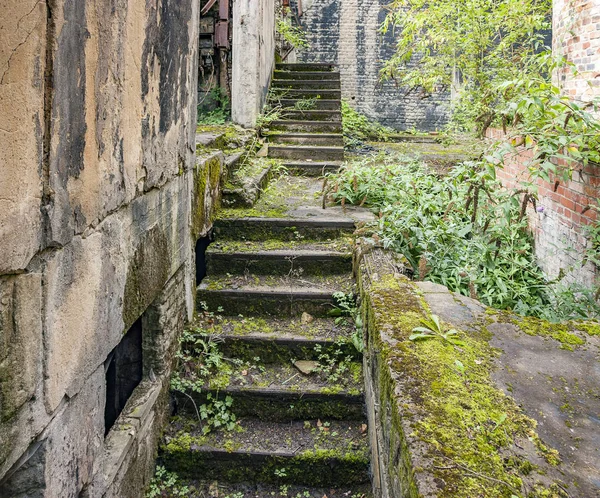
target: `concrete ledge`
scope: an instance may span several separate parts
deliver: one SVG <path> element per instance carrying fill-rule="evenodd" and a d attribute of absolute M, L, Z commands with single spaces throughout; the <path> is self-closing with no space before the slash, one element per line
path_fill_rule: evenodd
<path fill-rule="evenodd" d="M 585 497 L 597 496 L 600 489 L 597 477 L 600 470 L 598 417 L 600 410 L 598 355 L 600 351 L 598 323 L 556 325 L 487 309 L 476 301 L 449 292 L 445 287 L 429 283 L 413 283 L 402 274 L 403 269 L 391 253 L 378 249 L 357 252 L 355 259 L 361 297 L 367 349 L 364 356 L 367 400 L 373 456 L 375 496 L 410 497 L 522 496 Z M 444 332 L 454 328 L 461 343 L 453 344 L 439 336 L 420 341 L 410 340 L 414 328 L 433 315 L 438 315 Z"/>

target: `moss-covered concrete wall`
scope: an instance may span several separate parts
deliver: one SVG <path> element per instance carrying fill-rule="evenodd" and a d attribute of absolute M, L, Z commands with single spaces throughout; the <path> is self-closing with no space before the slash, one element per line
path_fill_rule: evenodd
<path fill-rule="evenodd" d="M 195 0 L 34 1 L 8 2 L 0 14 L 0 344 L 0 496 L 141 496 L 156 447 L 172 346 L 186 319 L 193 313 L 194 277 L 194 243 L 210 228 L 211 212 L 218 203 L 218 180 L 224 161 L 223 154 L 196 161 L 196 93 L 199 3 Z M 144 315 L 144 380 L 108 437 L 104 437 L 105 361 L 131 325 Z"/>

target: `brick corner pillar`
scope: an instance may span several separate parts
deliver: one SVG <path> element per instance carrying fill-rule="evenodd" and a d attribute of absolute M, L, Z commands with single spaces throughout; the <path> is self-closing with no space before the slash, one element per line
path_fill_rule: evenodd
<path fill-rule="evenodd" d="M 573 74 L 573 68 L 569 67 L 559 70 L 555 75 L 555 82 L 560 87 L 564 94 L 573 99 L 589 101 L 600 97 L 600 2 L 596 0 L 553 0 L 553 50 L 555 54 L 564 56 L 568 62 L 573 64 L 578 74 Z"/>

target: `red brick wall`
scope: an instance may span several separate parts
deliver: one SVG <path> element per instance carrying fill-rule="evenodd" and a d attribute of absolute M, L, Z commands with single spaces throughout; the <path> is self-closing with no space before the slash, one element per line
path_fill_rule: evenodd
<path fill-rule="evenodd" d="M 553 5 L 553 49 L 556 54 L 564 55 L 568 61 L 574 65 L 579 74 L 574 76 L 570 67 L 561 71 L 556 75 L 557 84 L 563 89 L 564 93 L 575 99 L 590 100 L 596 97 L 600 97 L 600 0 L 554 0 Z"/>
<path fill-rule="evenodd" d="M 568 272 L 567 281 L 573 281 L 590 286 L 594 284 L 597 270 L 591 263 L 582 268 L 580 263 L 588 244 L 585 232 L 585 226 L 596 221 L 597 212 L 594 208 L 600 195 L 600 167 L 589 166 L 574 170 L 571 180 L 567 182 L 551 183 L 541 180 L 537 181 L 538 189 L 537 211 L 530 205 L 527 212 L 530 226 L 535 239 L 537 257 L 541 266 L 550 278 L 556 277 L 562 269 Z M 519 181 L 528 179 L 526 164 L 529 152 L 525 151 L 507 160 L 504 168 L 498 168 L 496 172 L 497 176 L 507 188 L 519 188 Z M 504 137 L 502 130 L 489 129 L 488 138 L 500 140 Z"/>

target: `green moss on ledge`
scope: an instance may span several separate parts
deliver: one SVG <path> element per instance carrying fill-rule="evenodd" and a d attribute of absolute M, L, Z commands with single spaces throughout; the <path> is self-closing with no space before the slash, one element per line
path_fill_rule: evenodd
<path fill-rule="evenodd" d="M 518 448 L 526 441 L 533 441 L 537 453 L 551 466 L 559 463 L 558 453 L 542 443 L 536 432 L 536 421 L 526 416 L 512 398 L 504 394 L 494 383 L 491 376 L 494 360 L 500 353 L 489 345 L 490 334 L 483 326 L 475 332 L 459 332 L 462 345 L 454 345 L 440 338 L 416 342 L 408 340 L 413 331 L 430 312 L 408 279 L 389 276 L 362 286 L 373 349 L 381 351 L 379 378 L 382 404 L 392 402 L 392 429 L 412 453 L 420 446 L 414 440 L 425 442 L 427 449 L 421 457 L 408 462 L 404 466 L 427 464 L 427 468 L 412 468 L 413 476 L 425 471 L 433 475 L 435 482 L 444 484 L 436 490 L 438 497 L 487 496 L 501 497 L 522 496 L 523 480 L 527 475 L 529 485 L 535 480 L 536 491 L 529 493 L 528 497 L 563 496 L 561 492 L 544 486 L 535 477 L 536 468 Z M 556 337 L 569 346 L 580 345 L 580 339 L 566 330 L 540 327 L 535 334 Z M 413 433 L 406 434 L 406 425 L 409 420 Z M 402 392 L 398 398 L 398 386 Z"/>

